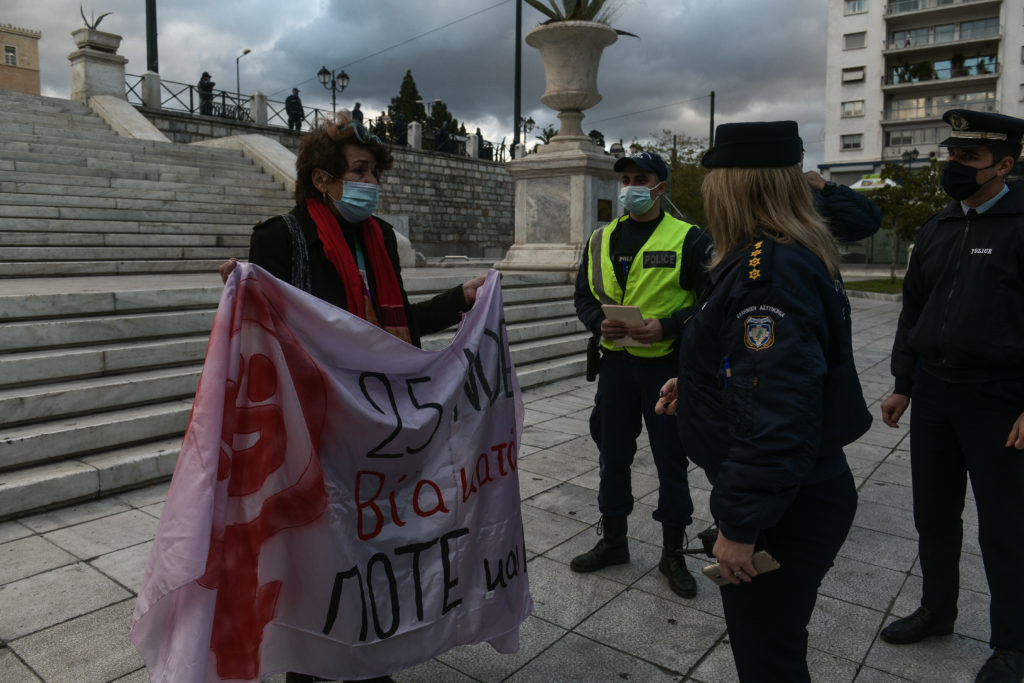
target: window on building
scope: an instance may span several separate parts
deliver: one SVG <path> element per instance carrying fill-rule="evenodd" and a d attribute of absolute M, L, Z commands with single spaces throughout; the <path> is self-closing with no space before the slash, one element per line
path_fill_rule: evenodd
<path fill-rule="evenodd" d="M 929 44 L 929 28 L 917 28 L 919 29 L 901 30 L 892 32 L 890 46 L 892 48 L 906 48 Z"/>
<path fill-rule="evenodd" d="M 1020 84 L 1020 101 L 1024 102 L 1024 84 Z"/>
<path fill-rule="evenodd" d="M 845 50 L 864 48 L 866 45 L 866 32 L 858 32 L 856 33 L 845 34 L 843 37 L 844 41 L 844 48 Z"/>
<path fill-rule="evenodd" d="M 997 17 L 962 22 L 960 25 L 960 39 L 963 40 L 986 37 L 997 35 L 999 31 L 999 21 Z"/>
<path fill-rule="evenodd" d="M 844 5 L 844 14 L 848 15 L 867 12 L 866 4 L 866 0 L 845 0 Z"/>
<path fill-rule="evenodd" d="M 934 30 L 934 43 L 943 43 L 955 41 L 955 24 L 946 24 L 942 25 L 936 26 Z"/>
<path fill-rule="evenodd" d="M 859 65 L 858 67 L 844 68 L 842 72 L 842 83 L 861 81 L 865 80 L 865 67 Z"/>
<path fill-rule="evenodd" d="M 920 10 L 921 0 L 891 0 L 888 4 L 888 11 L 892 14 Z"/>
<path fill-rule="evenodd" d="M 862 149 L 862 134 L 841 135 L 841 149 L 845 150 Z"/>
<path fill-rule="evenodd" d="M 854 101 L 846 101 L 842 103 L 842 118 L 855 117 L 859 117 L 864 115 L 863 110 L 864 100 L 856 100 Z"/>
<path fill-rule="evenodd" d="M 9 45 L 4 45 L 4 64 L 10 66 L 17 66 L 17 51 L 15 46 Z"/>

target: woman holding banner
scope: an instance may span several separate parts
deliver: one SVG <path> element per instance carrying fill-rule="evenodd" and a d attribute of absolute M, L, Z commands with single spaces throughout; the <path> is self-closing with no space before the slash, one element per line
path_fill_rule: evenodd
<path fill-rule="evenodd" d="M 368 132 L 361 123 L 354 121 L 342 126 L 328 121 L 303 136 L 296 163 L 295 207 L 287 214 L 267 220 L 254 228 L 250 242 L 249 261 L 292 285 L 364 319 L 411 344 L 420 346 L 421 337 L 459 323 L 461 314 L 472 306 L 485 277 L 479 276 L 423 302 L 411 304 L 403 286 L 395 232 L 390 224 L 371 215 L 377 207 L 380 175 L 392 166 L 392 155 L 378 137 Z M 304 683 L 321 679 L 301 673 L 287 673 L 287 683 Z M 235 266 L 234 259 L 219 267 L 225 282 Z M 371 681 L 391 681 L 391 677 L 379 677 Z"/>
<path fill-rule="evenodd" d="M 461 313 L 470 308 L 485 277 L 479 276 L 423 302 L 410 304 L 402 282 L 396 235 L 391 225 L 372 215 L 378 204 L 380 174 L 392 166 L 392 155 L 378 137 L 368 132 L 359 121 L 343 125 L 327 122 L 303 136 L 296 162 L 295 207 L 287 214 L 270 219 L 255 227 L 250 242 L 249 261 L 287 282 L 375 324 L 418 347 L 422 335 L 436 332 L 458 323 Z M 232 259 L 219 269 L 224 282 L 235 266 Z"/>
<path fill-rule="evenodd" d="M 713 145 L 701 162 L 711 170 L 702 183 L 706 212 L 717 251 L 710 264 L 710 283 L 680 339 L 678 378 L 664 385 L 657 410 L 678 414 L 678 428 L 689 457 L 705 470 L 712 485 L 709 508 L 720 529 L 713 551 L 719 562 L 722 601 L 739 680 L 810 681 L 806 660 L 808 624 L 820 585 L 852 525 L 858 495 L 842 448 L 868 430 L 870 421 L 853 360 L 849 303 L 842 285 L 836 243 L 815 211 L 807 181 L 800 169 L 802 146 L 795 121 L 719 125 Z"/>

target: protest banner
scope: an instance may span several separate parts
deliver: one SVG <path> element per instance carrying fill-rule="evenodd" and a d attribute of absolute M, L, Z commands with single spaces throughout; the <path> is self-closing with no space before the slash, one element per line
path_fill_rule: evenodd
<path fill-rule="evenodd" d="M 383 676 L 419 663 L 460 644 L 488 641 L 501 653 L 518 650 L 518 627 L 531 611 L 519 500 L 517 457 L 523 422 L 522 402 L 506 339 L 499 274 L 492 270 L 450 346 L 437 352 L 417 349 L 365 321 L 282 282 L 256 266 L 240 263 L 227 282 L 213 327 L 199 389 L 137 601 L 131 637 L 147 665 L 152 682 L 255 681 L 275 672 L 296 671 L 332 679 Z"/>

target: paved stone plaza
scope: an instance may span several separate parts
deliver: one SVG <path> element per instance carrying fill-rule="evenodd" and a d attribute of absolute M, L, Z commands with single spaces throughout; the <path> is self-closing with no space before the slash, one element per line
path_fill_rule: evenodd
<path fill-rule="evenodd" d="M 598 469 L 596 452 L 587 431 L 594 386 L 578 378 L 525 391 L 526 423 L 519 465 L 531 589 L 536 611 L 523 625 L 520 653 L 500 656 L 485 644 L 457 649 L 423 665 L 394 675 L 398 681 L 734 681 L 735 677 L 717 588 L 701 577 L 698 598 L 686 601 L 672 594 L 656 566 L 660 553 L 660 528 L 651 518 L 658 485 L 648 446 L 640 448 L 632 477 L 637 506 L 630 520 L 631 563 L 583 576 L 569 571 L 569 559 L 596 543 Z M 853 299 L 854 342 L 861 379 L 876 425 L 846 451 L 861 495 L 853 529 L 822 589 L 810 629 L 810 667 L 815 681 L 971 681 L 988 655 L 988 593 L 977 540 L 976 514 L 970 501 L 966 513 L 960 613 L 955 634 L 900 648 L 880 641 L 877 633 L 892 617 L 908 615 L 917 607 L 921 583 L 912 515 L 907 427 L 891 430 L 878 419 L 878 405 L 892 388 L 887 364 L 900 304 L 889 301 Z M 0 682 L 32 682 L 148 681 L 141 659 L 127 639 L 134 602 L 168 486 L 163 484 L 0 524 Z M 695 532 L 707 526 L 709 485 L 699 470 L 690 473 L 696 508 Z M 705 560 L 691 558 L 691 569 L 697 573 Z"/>

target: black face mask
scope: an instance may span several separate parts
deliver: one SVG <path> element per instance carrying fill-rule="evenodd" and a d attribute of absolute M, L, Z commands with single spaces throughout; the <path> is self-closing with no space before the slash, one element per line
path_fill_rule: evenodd
<path fill-rule="evenodd" d="M 986 170 L 994 167 L 996 163 L 980 169 L 951 160 L 947 162 L 943 169 L 941 180 L 941 185 L 944 191 L 955 200 L 962 201 L 976 194 L 984 185 L 999 177 L 998 174 L 981 184 L 976 182 L 977 173 L 981 170 Z"/>

